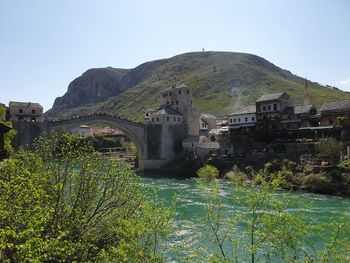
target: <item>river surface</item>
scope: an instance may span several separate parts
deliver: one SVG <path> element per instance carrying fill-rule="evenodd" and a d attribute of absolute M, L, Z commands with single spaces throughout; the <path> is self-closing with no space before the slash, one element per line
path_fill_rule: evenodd
<path fill-rule="evenodd" d="M 197 179 L 180 179 L 168 178 L 163 175 L 142 175 L 142 184 L 156 188 L 160 201 L 163 201 L 167 206 L 172 204 L 174 195 L 176 195 L 176 204 L 175 215 L 173 225 L 173 232 L 166 242 L 165 252 L 166 251 L 167 262 L 180 262 L 182 258 L 191 257 L 197 261 L 201 255 L 219 253 L 218 249 L 213 243 L 210 229 L 205 219 L 206 213 L 206 195 L 205 191 L 199 188 L 197 183 Z M 276 193 L 281 199 L 293 196 L 300 198 L 298 205 L 291 208 L 291 212 L 299 213 L 307 220 L 316 224 L 326 222 L 334 222 L 343 214 L 349 214 L 350 208 L 350 200 L 346 198 L 320 195 L 297 192 L 282 192 Z M 242 209 L 241 205 L 230 198 L 230 195 L 234 194 L 234 184 L 227 181 L 222 181 L 221 186 L 221 196 L 227 196 L 225 203 L 225 210 L 233 213 Z M 198 250 L 197 255 L 193 255 L 193 250 Z M 317 242 L 317 236 L 314 241 Z"/>

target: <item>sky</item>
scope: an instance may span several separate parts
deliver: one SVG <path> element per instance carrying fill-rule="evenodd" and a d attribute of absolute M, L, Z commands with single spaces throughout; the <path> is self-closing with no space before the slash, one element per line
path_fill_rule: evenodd
<path fill-rule="evenodd" d="M 7 104 L 11 101 L 38 102 L 43 105 L 45 111 L 51 108 L 55 98 L 64 95 L 70 82 L 90 68 L 102 67 L 133 68 L 144 62 L 152 60 L 171 57 L 182 53 L 205 50 L 209 51 L 226 51 L 250 53 L 260 56 L 280 67 L 289 70 L 293 73 L 325 85 L 326 84 L 350 91 L 350 0 L 246 0 L 242 1 L 228 0 L 154 0 L 73 0 L 0 0 L 0 102 Z"/>

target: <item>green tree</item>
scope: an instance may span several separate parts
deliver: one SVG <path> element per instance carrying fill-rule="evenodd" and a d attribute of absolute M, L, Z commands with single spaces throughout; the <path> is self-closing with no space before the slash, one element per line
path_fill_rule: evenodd
<path fill-rule="evenodd" d="M 263 172 L 254 174 L 253 186 L 235 185 L 232 195 L 223 197 L 220 193 L 220 182 L 216 180 L 210 182 L 210 187 L 206 186 L 206 220 L 212 235 L 212 240 L 218 249 L 219 253 L 211 253 L 209 262 L 248 262 L 285 262 L 347 262 L 350 258 L 349 247 L 349 220 L 348 215 L 336 219 L 330 224 L 318 224 L 314 222 L 305 220 L 302 215 L 291 212 L 296 205 L 300 206 L 300 200 L 292 195 L 284 195 L 282 200 L 278 194 L 279 187 L 284 178 L 277 176 L 269 182 L 265 182 Z M 232 214 L 227 211 L 224 198 L 231 198 L 240 208 Z M 314 244 L 316 236 L 318 244 Z M 202 190 L 205 184 L 201 183 Z"/>
<path fill-rule="evenodd" d="M 11 144 L 12 140 L 15 136 L 16 135 L 16 131 L 13 129 L 10 130 L 10 131 L 5 134 L 4 135 L 4 148 L 8 153 L 12 153 L 13 152 L 13 148 Z M 0 103 L 0 121 L 5 120 L 6 116 L 6 109 L 5 105 Z M 8 121 L 4 121 L 4 123 L 8 126 L 13 127 L 12 122 Z"/>
<path fill-rule="evenodd" d="M 340 160 L 340 154 L 342 150 L 343 146 L 342 142 L 332 137 L 324 137 L 326 138 L 321 138 L 319 142 L 316 146 L 316 149 L 319 155 L 327 161 L 331 163 L 331 164 L 335 164 L 339 162 Z"/>
<path fill-rule="evenodd" d="M 91 141 L 71 135 L 65 135 L 62 137 L 54 136 L 48 140 L 40 138 L 36 144 L 36 148 L 34 152 L 21 151 L 1 164 L 0 181 L 0 257 L 2 262 L 22 262 L 26 261 L 45 262 L 125 262 L 163 261 L 161 253 L 162 238 L 169 230 L 169 220 L 173 212 L 157 202 L 154 192 L 141 186 L 139 182 L 140 178 L 131 171 L 125 163 L 112 162 L 103 158 L 93 150 Z"/>

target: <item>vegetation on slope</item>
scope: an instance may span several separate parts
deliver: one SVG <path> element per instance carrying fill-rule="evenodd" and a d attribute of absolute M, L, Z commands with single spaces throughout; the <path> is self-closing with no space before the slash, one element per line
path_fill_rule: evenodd
<path fill-rule="evenodd" d="M 193 90 L 195 106 L 201 111 L 214 114 L 218 116 L 224 116 L 236 109 L 254 103 L 257 98 L 264 94 L 284 91 L 291 95 L 296 105 L 303 103 L 303 92 L 305 79 L 296 76 L 291 73 L 276 66 L 261 57 L 249 54 L 228 52 L 195 52 L 182 54 L 168 59 L 153 62 L 152 67 L 148 67 L 143 71 L 139 69 L 142 65 L 133 70 L 138 70 L 138 81 L 134 81 L 134 85 L 129 87 L 122 93 L 98 104 L 91 106 L 84 106 L 67 110 L 52 117 L 77 115 L 83 113 L 98 111 L 122 115 L 135 120 L 142 120 L 142 110 L 159 105 L 160 92 L 175 83 L 185 83 Z M 325 87 L 311 81 L 309 85 L 309 94 L 313 103 L 319 108 L 324 102 L 343 99 L 350 99 L 350 94 L 339 90 Z M 132 80 L 132 75 L 129 74 L 128 80 Z M 141 74 L 148 74 L 142 78 Z"/>

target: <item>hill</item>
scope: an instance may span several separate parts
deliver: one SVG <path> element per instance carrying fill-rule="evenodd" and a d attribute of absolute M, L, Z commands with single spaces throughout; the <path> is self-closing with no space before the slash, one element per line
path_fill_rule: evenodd
<path fill-rule="evenodd" d="M 296 104 L 302 104 L 305 79 L 299 77 L 286 70 L 280 68 L 261 57 L 251 54 L 228 52 L 193 52 L 175 56 L 171 58 L 147 62 L 133 69 L 122 69 L 106 68 L 89 70 L 75 80 L 69 85 L 67 93 L 62 97 L 56 99 L 52 109 L 46 113 L 46 117 L 53 118 L 64 117 L 88 113 L 96 111 L 122 115 L 135 120 L 142 120 L 142 111 L 147 108 L 158 106 L 160 92 L 174 83 L 181 82 L 186 84 L 193 89 L 195 106 L 202 112 L 211 113 L 221 117 L 238 108 L 254 103 L 257 98 L 264 94 L 285 91 L 292 97 Z M 309 82 L 309 94 L 313 103 L 319 108 L 324 102 L 342 99 L 350 99 L 350 94 L 339 90 L 323 86 L 315 82 Z"/>

